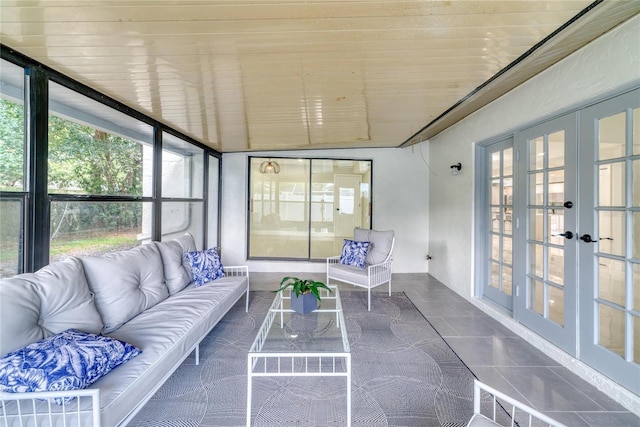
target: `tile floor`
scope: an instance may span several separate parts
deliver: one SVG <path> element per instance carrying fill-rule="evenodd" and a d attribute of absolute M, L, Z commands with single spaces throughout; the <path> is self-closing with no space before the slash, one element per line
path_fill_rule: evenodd
<path fill-rule="evenodd" d="M 640 417 L 633 414 L 604 394 L 553 360 L 436 280 L 427 274 L 394 274 L 392 291 L 404 291 L 457 354 L 480 380 L 530 405 L 569 426 L 584 427 L 625 426 L 640 427 Z M 251 290 L 273 290 L 283 277 L 283 273 L 259 273 L 251 272 Z M 324 273 L 290 273 L 289 275 L 325 281 Z M 388 288 L 384 285 L 374 291 L 386 292 Z M 362 289 L 342 284 L 345 289 L 357 290 Z"/>

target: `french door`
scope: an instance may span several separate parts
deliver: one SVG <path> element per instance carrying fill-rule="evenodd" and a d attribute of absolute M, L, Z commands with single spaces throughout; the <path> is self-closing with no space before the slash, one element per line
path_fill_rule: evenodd
<path fill-rule="evenodd" d="M 520 225 L 517 238 L 519 262 L 515 272 L 518 285 L 516 292 L 517 320 L 571 354 L 576 355 L 577 295 L 577 268 L 576 223 L 578 207 L 577 192 L 577 114 L 570 114 L 520 132 L 516 137 L 516 145 L 519 155 L 519 170 L 518 179 L 519 199 Z"/>
<path fill-rule="evenodd" d="M 585 109 L 581 115 L 581 141 L 580 164 L 585 166 L 580 170 L 580 183 L 586 186 L 580 191 L 581 203 L 580 217 L 579 258 L 580 307 L 581 311 L 580 358 L 640 395 L 640 90 L 636 90 Z"/>
<path fill-rule="evenodd" d="M 485 191 L 488 201 L 484 215 L 484 229 L 488 230 L 489 235 L 483 252 L 488 255 L 486 264 L 482 274 L 487 285 L 483 287 L 483 296 L 491 300 L 510 311 L 513 309 L 513 286 L 512 282 L 513 272 L 513 186 L 514 158 L 513 137 L 487 147 L 484 162 L 488 177 Z"/>

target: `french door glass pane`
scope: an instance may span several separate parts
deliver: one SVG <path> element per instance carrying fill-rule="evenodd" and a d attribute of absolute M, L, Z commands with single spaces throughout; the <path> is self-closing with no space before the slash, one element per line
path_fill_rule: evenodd
<path fill-rule="evenodd" d="M 564 290 L 553 286 L 549 286 L 548 291 L 549 289 L 549 304 L 548 311 L 550 319 L 560 325 L 564 325 Z"/>
<path fill-rule="evenodd" d="M 500 264 L 492 261 L 490 264 L 491 264 L 491 276 L 490 285 L 495 288 L 498 289 L 500 288 Z"/>
<path fill-rule="evenodd" d="M 491 154 L 491 177 L 499 177 L 501 174 L 500 151 Z"/>
<path fill-rule="evenodd" d="M 498 235 L 492 235 L 491 238 L 491 256 L 492 260 L 499 261 L 500 261 L 500 236 Z"/>
<path fill-rule="evenodd" d="M 633 160 L 632 179 L 632 206 L 636 207 L 640 207 L 640 159 L 635 159 L 637 160 Z"/>
<path fill-rule="evenodd" d="M 502 204 L 504 205 L 511 206 L 513 203 L 513 179 L 509 177 L 510 178 L 504 178 L 503 181 L 503 196 Z"/>
<path fill-rule="evenodd" d="M 503 263 L 510 264 L 512 264 L 512 238 L 504 236 L 502 239 L 503 244 L 502 253 L 502 259 Z"/>
<path fill-rule="evenodd" d="M 23 204 L 22 200 L 0 200 L 0 277 L 10 277 L 20 273 L 20 258 L 22 254 L 23 228 Z"/>
<path fill-rule="evenodd" d="M 531 300 L 529 301 L 530 309 L 541 315 L 544 315 L 544 298 L 543 291 L 544 287 L 542 282 L 537 280 L 530 280 L 531 288 L 530 296 Z"/>
<path fill-rule="evenodd" d="M 550 168 L 563 167 L 565 163 L 564 155 L 565 151 L 565 131 L 560 131 L 548 135 L 548 167 Z M 550 182 L 552 183 L 555 181 L 550 179 Z"/>
<path fill-rule="evenodd" d="M 544 202 L 544 173 L 540 172 L 541 173 L 529 174 L 529 204 L 534 205 L 542 205 Z"/>
<path fill-rule="evenodd" d="M 491 231 L 496 233 L 500 233 L 501 217 L 501 209 L 498 207 L 495 207 L 491 208 Z"/>
<path fill-rule="evenodd" d="M 530 244 L 529 247 L 530 270 L 530 274 L 534 275 L 537 277 L 542 278 L 544 273 L 543 268 L 544 268 L 543 259 L 543 246 L 539 244 Z"/>
<path fill-rule="evenodd" d="M 606 348 L 623 357 L 625 353 L 625 326 L 624 311 L 613 308 L 603 304 L 598 304 L 598 311 L 599 315 L 598 319 L 599 331 L 598 338 L 599 336 L 598 344 Z"/>
<path fill-rule="evenodd" d="M 565 243 L 565 237 L 559 235 L 564 233 L 565 229 L 564 222 L 564 210 L 560 209 L 548 209 L 547 222 L 548 220 L 548 242 L 552 244 L 563 246 Z"/>
<path fill-rule="evenodd" d="M 603 210 L 598 212 L 599 220 L 599 235 L 598 239 L 599 247 L 599 252 L 609 254 L 624 256 L 626 251 L 626 242 L 625 211 L 609 211 Z"/>
<path fill-rule="evenodd" d="M 632 212 L 633 241 L 632 250 L 632 257 L 636 259 L 640 259 L 640 211 Z"/>
<path fill-rule="evenodd" d="M 633 142 L 633 154 L 636 155 L 640 154 L 640 108 L 633 109 L 633 136 L 632 134 Z"/>
<path fill-rule="evenodd" d="M 638 364 L 640 364 L 640 316 L 634 316 L 634 320 L 633 322 L 634 328 L 633 341 L 634 345 L 633 356 L 633 361 Z"/>
<path fill-rule="evenodd" d="M 633 264 L 632 270 L 633 280 L 633 296 L 634 294 L 633 303 L 633 310 L 640 312 L 640 264 Z M 637 341 L 638 345 L 640 346 L 640 341 Z"/>
<path fill-rule="evenodd" d="M 509 207 L 504 209 L 504 216 L 503 231 L 505 235 L 512 235 L 513 231 L 513 209 Z"/>
<path fill-rule="evenodd" d="M 530 152 L 529 161 L 529 171 L 537 170 L 541 170 L 544 166 L 544 156 L 545 152 L 544 147 L 544 137 L 539 137 L 529 141 L 529 154 Z"/>
<path fill-rule="evenodd" d="M 513 175 L 513 148 L 508 148 L 503 151 L 503 175 L 507 176 L 512 175 Z"/>
<path fill-rule="evenodd" d="M 544 231 L 544 226 L 543 209 L 530 209 L 529 214 L 529 240 L 535 240 L 541 242 L 543 241 Z"/>
<path fill-rule="evenodd" d="M 69 256 L 76 256 L 97 255 L 112 251 L 132 248 L 148 240 L 151 235 L 151 221 L 143 219 L 143 211 L 151 208 L 151 203 L 135 202 L 87 202 L 55 201 L 51 204 L 50 239 L 50 262 L 62 260 Z"/>
<path fill-rule="evenodd" d="M 552 206 L 561 206 L 564 202 L 565 198 L 564 193 L 564 171 L 562 170 L 549 171 L 549 175 L 548 198 L 549 196 L 548 204 Z"/>
<path fill-rule="evenodd" d="M 599 132 L 598 143 L 599 160 L 604 160 L 622 157 L 625 156 L 626 138 L 625 127 L 626 112 L 622 112 L 611 116 L 603 118 L 599 120 Z"/>
<path fill-rule="evenodd" d="M 494 179 L 493 181 L 492 179 L 491 192 L 491 204 L 496 205 L 500 205 L 501 203 L 501 190 L 500 185 L 501 179 Z"/>
<path fill-rule="evenodd" d="M 564 285 L 564 249 L 560 248 L 548 247 L 547 251 L 548 253 L 548 279 L 556 284 L 560 285 Z"/>
<path fill-rule="evenodd" d="M 625 207 L 625 192 L 626 188 L 625 169 L 625 162 L 615 162 L 617 163 L 605 164 L 600 165 L 599 182 L 599 206 L 606 207 Z"/>
<path fill-rule="evenodd" d="M 512 295 L 512 268 L 505 266 L 503 266 L 502 283 L 502 290 L 504 293 L 508 295 Z"/>
<path fill-rule="evenodd" d="M 623 307 L 625 306 L 626 293 L 625 286 L 625 262 L 602 257 L 600 257 L 598 266 L 599 288 L 598 296 L 601 300 L 605 300 Z"/>

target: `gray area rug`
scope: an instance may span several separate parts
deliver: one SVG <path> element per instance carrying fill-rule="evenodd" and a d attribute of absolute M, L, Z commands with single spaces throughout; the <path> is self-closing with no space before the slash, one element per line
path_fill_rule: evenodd
<path fill-rule="evenodd" d="M 372 312 L 367 312 L 366 293 L 357 291 L 340 291 L 352 354 L 352 426 L 465 426 L 472 415 L 473 375 L 408 298 L 402 293 L 393 293 L 391 297 L 384 293 L 372 294 Z M 242 298 L 202 342 L 200 350 L 200 366 L 194 365 L 195 359 L 191 355 L 145 406 L 130 425 L 143 427 L 154 426 L 243 426 L 246 422 L 247 353 L 274 297 L 271 292 L 251 292 L 249 314 L 245 312 Z M 316 378 L 255 378 L 252 403 L 253 426 L 346 426 L 345 378 Z"/>

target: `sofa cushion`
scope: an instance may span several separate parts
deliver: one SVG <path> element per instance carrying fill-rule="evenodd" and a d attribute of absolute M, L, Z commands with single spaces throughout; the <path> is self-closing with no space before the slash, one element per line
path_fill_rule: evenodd
<path fill-rule="evenodd" d="M 379 264 L 385 261 L 389 255 L 389 254 L 392 249 L 392 245 L 394 234 L 394 230 L 385 231 L 381 231 L 357 228 L 354 229 L 354 240 L 361 241 L 368 241 L 371 245 L 367 254 L 366 261 L 366 265 L 372 265 Z"/>
<path fill-rule="evenodd" d="M 349 265 L 360 268 L 364 268 L 369 245 L 369 241 L 357 241 L 346 239 L 344 241 L 342 252 L 340 259 L 340 264 Z"/>
<path fill-rule="evenodd" d="M 103 333 L 110 333 L 143 311 L 155 305 L 168 297 L 169 292 L 164 280 L 162 259 L 157 244 L 146 244 L 126 251 L 122 251 L 106 254 L 100 257 L 81 257 L 90 290 L 95 294 L 95 304 L 104 324 Z"/>
<path fill-rule="evenodd" d="M 201 286 L 206 283 L 225 276 L 223 267 L 216 247 L 204 251 L 186 252 L 184 257 L 190 267 L 194 282 L 196 286 Z"/>
<path fill-rule="evenodd" d="M 162 258 L 166 283 L 170 296 L 185 288 L 193 279 L 189 268 L 183 262 L 183 256 L 186 252 L 195 251 L 195 243 L 192 235 L 188 233 L 178 238 L 164 242 L 156 242 Z"/>
<path fill-rule="evenodd" d="M 81 262 L 76 258 L 69 259 L 51 264 L 34 273 L 28 273 L 5 279 L 0 279 L 0 322 L 2 329 L 0 336 L 0 356 L 30 343 L 46 338 L 70 328 L 74 328 L 87 332 L 99 333 L 103 326 L 87 284 Z"/>
<path fill-rule="evenodd" d="M 85 388 L 118 366 L 139 354 L 140 350 L 129 344 L 109 337 L 86 333 L 73 329 L 69 329 L 11 352 L 0 359 L 0 390 L 13 393 L 43 391 L 75 390 Z M 55 403 L 62 404 L 73 398 L 55 398 Z"/>

